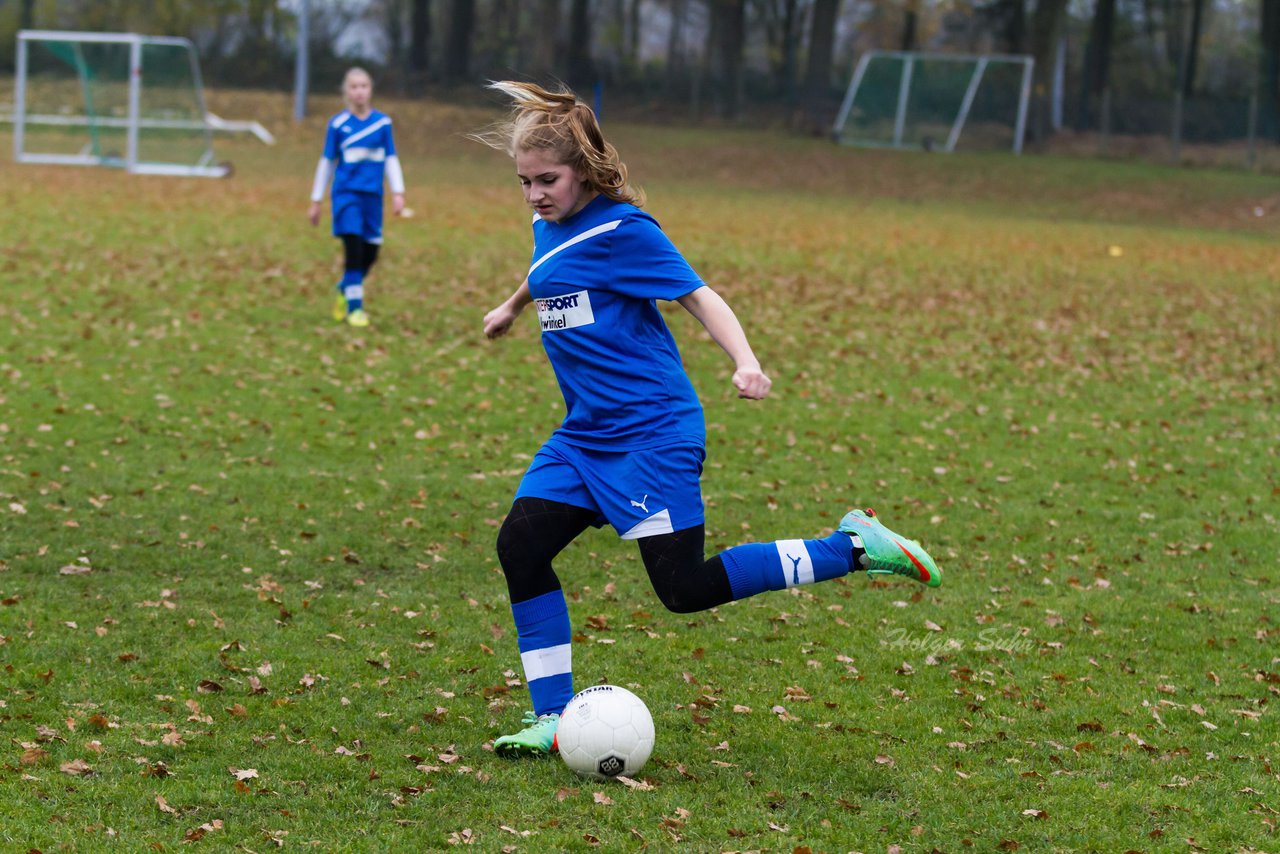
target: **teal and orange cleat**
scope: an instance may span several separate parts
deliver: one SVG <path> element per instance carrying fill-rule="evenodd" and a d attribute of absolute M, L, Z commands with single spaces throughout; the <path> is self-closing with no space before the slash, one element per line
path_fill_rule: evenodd
<path fill-rule="evenodd" d="M 940 587 L 943 574 L 929 554 L 915 541 L 904 538 L 885 527 L 879 520 L 872 509 L 850 511 L 841 521 L 837 530 L 860 537 L 865 552 L 860 558 L 863 569 L 870 575 L 900 575 L 913 579 L 930 587 Z"/>
<path fill-rule="evenodd" d="M 560 718 L 559 714 L 550 714 L 539 716 L 531 711 L 525 713 L 522 723 L 526 726 L 517 733 L 500 737 L 494 741 L 494 752 L 501 756 L 512 757 L 527 755 L 548 755 L 557 751 L 556 734 Z"/>

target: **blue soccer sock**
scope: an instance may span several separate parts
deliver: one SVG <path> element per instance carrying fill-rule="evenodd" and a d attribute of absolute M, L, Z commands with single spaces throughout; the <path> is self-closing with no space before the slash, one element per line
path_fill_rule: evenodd
<path fill-rule="evenodd" d="M 571 648 L 571 631 L 566 600 L 562 590 L 557 589 L 528 600 L 512 604 L 523 668 L 534 710 L 539 715 L 561 713 L 573 694 Z"/>
<path fill-rule="evenodd" d="M 823 539 L 793 540 L 748 544 L 731 548 L 720 555 L 727 574 L 734 599 L 743 599 L 768 590 L 776 590 L 844 576 L 854 568 L 856 549 L 861 546 L 848 534 L 838 531 Z"/>
<path fill-rule="evenodd" d="M 359 270 L 345 270 L 338 287 L 346 299 L 349 313 L 362 309 L 363 301 L 363 273 Z"/>

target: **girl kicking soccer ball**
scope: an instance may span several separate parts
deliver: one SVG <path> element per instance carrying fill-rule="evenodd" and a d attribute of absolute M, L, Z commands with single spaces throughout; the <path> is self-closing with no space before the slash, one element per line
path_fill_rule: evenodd
<path fill-rule="evenodd" d="M 392 191 L 393 214 L 400 215 L 405 204 L 403 175 L 394 144 L 391 118 L 371 107 L 372 83 L 370 75 L 361 68 L 350 68 L 344 77 L 343 92 L 346 109 L 329 120 L 323 154 L 316 168 L 308 216 L 312 226 L 319 223 L 321 210 L 320 203 L 331 177 L 333 178 L 332 197 L 333 234 L 342 241 L 344 250 L 344 271 L 333 307 L 333 319 L 358 327 L 368 326 L 369 318 L 363 307 L 363 282 L 377 258 L 382 239 L 384 176 Z"/>
<path fill-rule="evenodd" d="M 675 300 L 693 315 L 734 362 L 733 384 L 740 398 L 761 400 L 772 385 L 759 364 L 733 311 L 716 292 L 702 282 L 648 213 L 615 149 L 604 139 L 592 111 L 569 92 L 551 92 L 527 83 L 501 82 L 491 86 L 515 101 L 510 120 L 475 138 L 512 155 L 525 198 L 534 211 L 532 262 L 526 279 L 508 299 L 484 317 L 484 332 L 490 339 L 505 334 L 526 305 L 535 304 L 543 343 L 565 398 L 567 417 L 534 457 L 498 535 L 497 552 L 508 585 L 523 667 L 534 709 L 525 716 L 521 731 L 495 739 L 494 748 L 502 756 L 552 752 L 560 714 L 572 695 L 571 631 L 566 602 L 551 561 L 586 528 L 610 523 L 623 539 L 635 540 L 655 592 L 668 610 L 691 613 L 768 591 L 840 577 L 858 569 L 877 575 L 897 574 L 937 588 L 942 574 L 922 546 L 885 528 L 871 511 L 852 510 L 829 537 L 740 545 L 704 561 L 704 519 L 700 485 L 705 439 L 703 411 L 655 300 Z"/>

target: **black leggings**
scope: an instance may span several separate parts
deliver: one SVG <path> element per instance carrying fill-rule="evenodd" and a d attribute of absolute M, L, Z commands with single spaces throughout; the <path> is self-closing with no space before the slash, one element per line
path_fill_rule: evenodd
<path fill-rule="evenodd" d="M 593 511 L 541 498 L 522 497 L 515 501 L 498 534 L 497 551 L 508 585 L 510 600 L 514 604 L 560 589 L 561 585 L 550 563 L 564 548 L 591 525 L 597 514 Z M 721 605 L 733 599 L 726 571 L 719 556 L 704 561 L 704 525 L 698 525 L 681 531 L 642 538 L 638 542 L 642 558 L 654 590 L 665 607 L 676 613 L 692 613 Z"/>
<path fill-rule="evenodd" d="M 344 249 L 344 270 L 350 272 L 360 272 L 362 276 L 367 274 L 377 260 L 380 245 L 364 241 L 359 235 L 349 234 L 344 234 L 340 236 Z"/>

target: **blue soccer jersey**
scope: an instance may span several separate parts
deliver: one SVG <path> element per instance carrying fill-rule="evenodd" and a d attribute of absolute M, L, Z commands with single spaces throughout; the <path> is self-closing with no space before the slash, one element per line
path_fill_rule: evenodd
<path fill-rule="evenodd" d="M 396 155 L 391 118 L 374 109 L 366 118 L 360 119 L 349 111 L 342 111 L 329 121 L 323 157 L 336 163 L 332 192 L 336 194 L 351 192 L 382 194 L 387 159 Z"/>
<path fill-rule="evenodd" d="M 564 397 L 567 413 L 554 438 L 583 447 L 601 450 L 632 450 L 679 443 L 705 444 L 705 427 L 701 405 L 683 368 L 681 356 L 654 300 L 676 300 L 704 284 L 651 217 L 634 206 L 600 196 L 560 224 L 534 220 L 534 252 L 528 279 L 541 330 L 542 341 Z"/>

